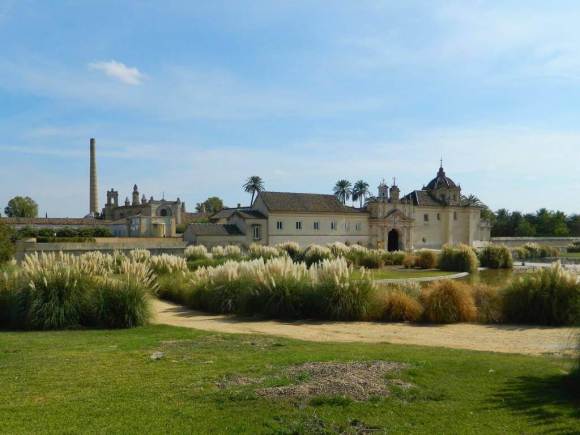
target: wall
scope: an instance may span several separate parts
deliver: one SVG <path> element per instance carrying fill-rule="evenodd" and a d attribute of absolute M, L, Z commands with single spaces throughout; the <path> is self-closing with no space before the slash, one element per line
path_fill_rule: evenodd
<path fill-rule="evenodd" d="M 270 213 L 268 221 L 268 244 L 271 245 L 288 241 L 294 241 L 303 247 L 313 244 L 322 244 L 331 243 L 336 241 L 353 243 L 358 243 L 366 246 L 369 241 L 369 234 L 368 215 L 363 213 L 359 214 L 339 214 L 335 215 L 308 213 Z M 336 220 L 337 226 L 337 230 L 331 230 L 331 222 Z M 296 221 L 302 221 L 302 230 L 296 229 Z M 277 227 L 277 221 L 283 222 L 283 229 L 278 231 Z M 319 230 L 314 230 L 314 222 L 319 222 Z M 360 230 L 356 230 L 356 223 L 360 224 Z M 348 223 L 348 229 L 344 226 Z"/>
<path fill-rule="evenodd" d="M 77 255 L 93 251 L 99 251 L 105 253 L 111 253 L 115 251 L 128 252 L 134 249 L 147 249 L 154 255 L 165 253 L 176 255 L 183 255 L 186 243 L 180 239 L 154 238 L 97 238 L 94 243 L 37 243 L 34 241 L 22 241 L 17 243 L 16 248 L 16 260 L 21 261 L 26 254 L 37 252 L 62 252 Z"/>
<path fill-rule="evenodd" d="M 510 247 L 516 247 L 525 245 L 527 243 L 536 243 L 541 245 L 545 245 L 563 249 L 576 242 L 580 242 L 580 237 L 492 237 L 490 243 L 504 245 Z"/>

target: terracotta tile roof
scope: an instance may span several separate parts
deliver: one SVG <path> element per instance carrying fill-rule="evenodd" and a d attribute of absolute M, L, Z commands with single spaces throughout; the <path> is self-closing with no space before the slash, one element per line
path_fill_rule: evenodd
<path fill-rule="evenodd" d="M 204 223 L 193 223 L 188 225 L 188 231 L 190 231 L 195 235 L 212 235 L 218 236 L 239 235 L 243 235 L 243 234 L 236 225 L 226 224 Z"/>
<path fill-rule="evenodd" d="M 270 212 L 307 212 L 330 213 L 361 213 L 365 211 L 359 209 L 343 205 L 334 195 L 324 194 L 298 193 L 282 192 L 260 192 L 259 195 Z"/>

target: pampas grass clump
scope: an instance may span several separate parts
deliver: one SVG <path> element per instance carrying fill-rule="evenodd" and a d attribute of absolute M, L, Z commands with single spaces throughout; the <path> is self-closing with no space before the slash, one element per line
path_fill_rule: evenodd
<path fill-rule="evenodd" d="M 479 253 L 479 259 L 482 267 L 485 267 L 493 269 L 511 269 L 513 266 L 512 252 L 505 246 L 499 245 L 491 245 L 482 249 Z"/>
<path fill-rule="evenodd" d="M 283 251 L 292 258 L 293 261 L 298 261 L 300 258 L 301 254 L 301 250 L 299 244 L 295 242 L 288 241 L 286 242 L 278 244 L 274 247 L 280 251 Z"/>
<path fill-rule="evenodd" d="M 471 273 L 476 272 L 479 266 L 477 255 L 473 249 L 469 246 L 460 244 L 456 246 L 445 245 L 442 250 L 439 259 L 439 268 L 446 271 L 465 272 Z"/>
<path fill-rule="evenodd" d="M 189 246 L 185 248 L 184 254 L 185 258 L 189 261 L 194 261 L 209 258 L 209 254 L 206 247 L 203 245 L 196 245 L 194 246 Z"/>
<path fill-rule="evenodd" d="M 422 269 L 433 269 L 437 267 L 438 262 L 438 258 L 437 253 L 431 250 L 421 250 L 416 253 L 416 257 L 415 266 Z"/>
<path fill-rule="evenodd" d="M 252 243 L 248 249 L 248 254 L 251 259 L 257 259 L 261 258 L 266 260 L 278 257 L 285 256 L 287 251 L 278 248 L 269 246 Z"/>
<path fill-rule="evenodd" d="M 306 250 L 304 254 L 304 260 L 308 266 L 318 263 L 323 262 L 321 261 L 332 259 L 333 257 L 332 251 L 328 247 L 312 244 Z"/>
<path fill-rule="evenodd" d="M 130 251 L 128 257 L 135 262 L 144 263 L 149 261 L 151 257 L 151 252 L 145 249 L 135 249 Z"/>
<path fill-rule="evenodd" d="M 548 325 L 574 325 L 580 321 L 580 286 L 577 275 L 563 269 L 561 265 L 558 263 L 553 266 L 530 273 L 516 279 L 503 291 L 504 307 L 504 317 L 507 322 L 520 323 L 530 323 Z"/>
<path fill-rule="evenodd" d="M 424 313 L 423 317 L 427 322 L 438 323 L 446 323 L 469 322 L 475 320 L 477 316 L 477 312 L 473 298 L 467 286 L 463 284 L 449 280 L 442 280 L 436 282 L 423 290 L 420 299 L 424 308 Z"/>
<path fill-rule="evenodd" d="M 421 317 L 423 310 L 422 305 L 414 298 L 403 292 L 398 291 L 394 291 L 386 292 L 382 297 L 382 303 L 380 320 L 391 322 L 406 322 L 404 321 L 414 322 L 418 321 Z"/>
<path fill-rule="evenodd" d="M 179 272 L 184 272 L 188 270 L 187 261 L 183 258 L 166 254 L 159 255 L 150 257 L 149 264 L 150 268 L 158 275 L 169 274 Z"/>
<path fill-rule="evenodd" d="M 478 284 L 472 288 L 472 294 L 478 314 L 478 321 L 482 323 L 499 323 L 502 321 L 503 299 L 497 289 L 484 284 Z"/>

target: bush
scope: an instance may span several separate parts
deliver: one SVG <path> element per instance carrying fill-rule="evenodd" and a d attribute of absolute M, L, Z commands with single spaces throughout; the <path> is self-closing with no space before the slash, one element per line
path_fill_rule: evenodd
<path fill-rule="evenodd" d="M 433 269 L 437 267 L 438 261 L 437 255 L 434 251 L 428 250 L 421 250 L 416 253 L 416 257 L 415 266 L 422 269 Z"/>
<path fill-rule="evenodd" d="M 164 275 L 157 277 L 156 295 L 160 298 L 172 301 L 184 305 L 191 306 L 190 298 L 192 291 L 192 277 L 190 272 L 185 272 L 173 273 L 175 274 Z"/>
<path fill-rule="evenodd" d="M 362 267 L 370 269 L 379 269 L 384 266 L 383 256 L 381 252 L 377 250 L 368 250 L 364 251 L 359 251 L 356 265 Z"/>
<path fill-rule="evenodd" d="M 397 291 L 393 291 L 385 294 L 384 296 L 381 320 L 389 322 L 401 322 L 408 321 L 413 322 L 418 321 L 421 317 L 423 310 L 422 306 L 417 300 L 402 292 Z"/>
<path fill-rule="evenodd" d="M 26 301 L 27 303 L 26 293 L 22 290 L 27 288 L 27 283 L 22 274 L 14 270 L 11 270 L 0 273 L 0 328 L 20 328 L 24 327 L 26 312 Z"/>
<path fill-rule="evenodd" d="M 465 272 L 473 273 L 477 271 L 479 263 L 476 253 L 472 248 L 466 245 L 451 246 L 445 245 L 442 250 L 439 259 L 439 268 L 446 271 Z"/>
<path fill-rule="evenodd" d="M 128 257 L 135 262 L 141 263 L 145 263 L 149 262 L 151 258 L 151 252 L 145 249 L 134 249 L 129 252 Z"/>
<path fill-rule="evenodd" d="M 402 264 L 405 268 L 414 268 L 417 262 L 417 257 L 409 254 L 404 257 Z"/>
<path fill-rule="evenodd" d="M 449 280 L 441 280 L 424 289 L 421 295 L 421 299 L 424 307 L 424 320 L 434 323 L 445 323 L 468 322 L 476 319 L 477 313 L 473 298 L 466 285 Z"/>
<path fill-rule="evenodd" d="M 404 260 L 407 255 L 405 252 L 399 251 L 393 251 L 391 252 L 387 251 L 383 251 L 382 255 L 383 261 L 385 265 L 403 265 Z"/>
<path fill-rule="evenodd" d="M 491 245 L 482 249 L 479 253 L 479 259 L 481 266 L 493 269 L 511 269 L 513 266 L 512 254 L 508 248 L 504 246 L 500 245 Z"/>
<path fill-rule="evenodd" d="M 261 258 L 266 260 L 286 255 L 286 252 L 273 247 L 252 243 L 248 249 L 248 254 L 251 259 L 257 259 Z"/>
<path fill-rule="evenodd" d="M 491 287 L 483 284 L 478 284 L 472 288 L 472 293 L 474 301 L 478 314 L 478 321 L 482 323 L 500 323 L 502 320 L 503 304 L 503 300 L 496 288 Z"/>
<path fill-rule="evenodd" d="M 210 256 L 207 249 L 204 245 L 197 245 L 193 246 L 187 246 L 184 252 L 184 255 L 188 261 L 192 261 L 204 259 L 208 259 Z"/>
<path fill-rule="evenodd" d="M 15 251 L 13 240 L 12 240 L 15 234 L 11 227 L 5 224 L 0 223 L 0 265 L 1 265 L 9 261 L 13 258 Z"/>
<path fill-rule="evenodd" d="M 575 274 L 565 271 L 559 263 L 551 267 L 542 269 L 525 275 L 513 281 L 503 292 L 504 306 L 504 316 L 506 321 L 516 323 L 530 323 L 548 325 L 574 325 L 580 321 L 580 285 Z"/>

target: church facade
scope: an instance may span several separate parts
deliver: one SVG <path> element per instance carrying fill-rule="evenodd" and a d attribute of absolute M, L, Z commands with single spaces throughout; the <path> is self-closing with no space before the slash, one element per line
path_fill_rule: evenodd
<path fill-rule="evenodd" d="M 296 242 L 303 247 L 312 244 L 324 244 L 337 241 L 390 250 L 439 249 L 445 244 L 457 244 L 461 243 L 477 246 L 490 240 L 490 223 L 480 217 L 482 208 L 467 201 L 461 192 L 461 187 L 448 177 L 441 165 L 435 177 L 423 188 L 402 196 L 395 182 L 389 187 L 384 182 L 379 185 L 377 195 L 369 199 L 364 207 L 358 208 L 345 206 L 333 195 L 280 192 L 260 192 L 251 207 L 222 210 L 211 218 L 211 224 L 189 224 L 184 237 L 190 243 L 210 246 L 230 244 L 248 245 L 252 243 L 271 245 L 288 241 Z"/>

